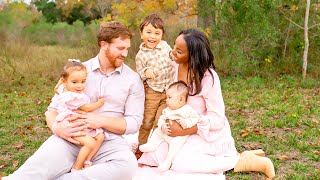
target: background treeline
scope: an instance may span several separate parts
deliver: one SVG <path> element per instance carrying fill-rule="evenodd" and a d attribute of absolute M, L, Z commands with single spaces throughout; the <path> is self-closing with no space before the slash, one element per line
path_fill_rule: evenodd
<path fill-rule="evenodd" d="M 215 58 L 216 68 L 220 77 L 227 117 L 231 126 L 238 152 L 254 149 L 263 149 L 272 160 L 276 170 L 276 179 L 320 179 L 320 139 L 319 135 L 320 125 L 320 83 L 319 79 L 320 65 L 320 0 L 311 0 L 309 20 L 309 42 L 307 78 L 303 80 L 301 70 L 305 46 L 303 26 L 307 0 L 136 0 L 34 0 L 29 4 L 7 0 L 0 0 L 0 171 L 0 176 L 8 175 L 17 169 L 52 133 L 46 126 L 44 113 L 54 93 L 53 88 L 59 78 L 63 65 L 68 58 L 77 58 L 84 61 L 96 55 L 98 51 L 96 36 L 97 29 L 101 21 L 118 20 L 128 25 L 134 34 L 126 63 L 135 68 L 134 58 L 141 42 L 138 26 L 143 18 L 151 12 L 158 12 L 165 22 L 166 33 L 164 38 L 172 46 L 180 30 L 186 28 L 199 28 L 208 35 Z M 265 175 L 257 173 L 235 173 L 229 171 L 225 174 L 229 180 L 248 179 L 263 179 Z"/>
<path fill-rule="evenodd" d="M 301 76 L 303 49 L 304 51 L 304 32 L 303 28 L 306 0 L 188 0 L 78 0 L 32 0 L 30 4 L 8 0 L 0 5 L 0 82 L 8 84 L 20 84 L 29 83 L 35 80 L 56 81 L 63 62 L 68 58 L 78 58 L 84 61 L 97 53 L 96 31 L 101 21 L 119 20 L 129 26 L 135 34 L 127 63 L 134 68 L 134 58 L 141 41 L 139 36 L 138 25 L 145 16 L 152 12 L 160 14 L 166 25 L 166 33 L 164 38 L 172 47 L 175 38 L 180 30 L 186 28 L 199 28 L 207 34 L 211 42 L 211 46 L 216 58 L 217 71 L 222 75 L 243 77 L 247 76 L 276 77 L 283 75 L 296 76 Z M 308 57 L 308 77 L 318 80 L 320 69 L 320 0 L 312 0 L 310 9 L 309 22 L 309 39 L 310 43 Z"/>

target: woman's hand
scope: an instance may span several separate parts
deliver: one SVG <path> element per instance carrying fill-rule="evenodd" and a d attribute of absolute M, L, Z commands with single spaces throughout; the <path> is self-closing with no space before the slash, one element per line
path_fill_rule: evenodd
<path fill-rule="evenodd" d="M 174 137 L 179 136 L 183 136 L 195 134 L 197 131 L 197 127 L 196 125 L 190 128 L 185 129 L 184 130 L 181 126 L 177 121 L 174 120 L 170 122 L 171 126 L 168 128 L 171 130 L 171 134 L 170 132 L 169 136 Z"/>
<path fill-rule="evenodd" d="M 179 123 L 174 120 L 167 120 L 168 124 L 170 124 L 169 128 L 170 132 L 169 136 L 173 137 L 180 136 L 184 136 L 184 130 Z"/>
<path fill-rule="evenodd" d="M 82 136 L 86 134 L 82 131 L 86 128 L 85 122 L 81 121 L 77 121 L 79 117 L 75 116 L 71 116 L 73 117 L 68 117 L 64 120 L 60 122 L 54 122 L 51 129 L 56 135 L 72 143 L 76 144 L 80 144 L 81 143 L 77 141 L 72 138 L 73 137 Z"/>
<path fill-rule="evenodd" d="M 170 135 L 171 131 L 169 128 L 170 127 L 169 123 L 165 123 L 161 126 L 161 130 L 164 134 L 169 135 Z"/>
<path fill-rule="evenodd" d="M 144 90 L 147 91 L 149 87 L 146 81 L 143 81 L 144 86 Z"/>

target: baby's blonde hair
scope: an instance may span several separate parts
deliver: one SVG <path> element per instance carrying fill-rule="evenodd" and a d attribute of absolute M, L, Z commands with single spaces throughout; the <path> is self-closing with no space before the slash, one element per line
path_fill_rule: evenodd
<path fill-rule="evenodd" d="M 65 80 L 69 77 L 72 72 L 77 71 L 85 71 L 86 73 L 86 69 L 84 65 L 79 61 L 70 61 L 66 62 L 63 68 L 63 72 L 61 74 L 61 78 L 65 79 Z"/>

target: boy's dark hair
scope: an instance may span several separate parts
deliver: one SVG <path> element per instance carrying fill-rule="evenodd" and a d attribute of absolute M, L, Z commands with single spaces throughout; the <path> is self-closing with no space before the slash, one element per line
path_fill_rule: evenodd
<path fill-rule="evenodd" d="M 117 21 L 112 21 L 108 22 L 102 22 L 98 31 L 97 40 L 98 38 L 98 44 L 100 48 L 100 42 L 102 41 L 106 41 L 107 43 L 111 43 L 113 39 L 115 39 L 119 37 L 122 39 L 130 39 L 132 38 L 132 34 L 128 27 L 121 23 Z"/>
<path fill-rule="evenodd" d="M 183 81 L 180 80 L 180 81 L 175 82 L 171 84 L 168 88 L 169 89 L 175 88 L 179 93 L 182 96 L 187 100 L 189 93 L 189 88 L 187 84 Z"/>
<path fill-rule="evenodd" d="M 140 32 L 142 32 L 145 26 L 149 24 L 152 24 L 153 27 L 160 29 L 163 31 L 163 35 L 165 33 L 164 26 L 164 22 L 162 20 L 157 14 L 153 13 L 149 15 L 143 20 L 143 21 L 140 25 Z"/>

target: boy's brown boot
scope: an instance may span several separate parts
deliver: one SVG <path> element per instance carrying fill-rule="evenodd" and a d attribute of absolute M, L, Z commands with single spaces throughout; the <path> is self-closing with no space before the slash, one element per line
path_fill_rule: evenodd
<path fill-rule="evenodd" d="M 234 172 L 251 171 L 261 172 L 265 174 L 268 178 L 266 179 L 273 179 L 275 175 L 275 172 L 274 167 L 272 162 L 269 158 L 265 157 L 258 156 L 252 153 L 245 152 L 240 155 L 240 158 L 236 165 L 234 169 Z"/>
<path fill-rule="evenodd" d="M 138 148 L 136 152 L 135 153 L 135 155 L 137 160 L 140 159 L 141 155 L 142 157 L 143 152 L 141 152 Z"/>

